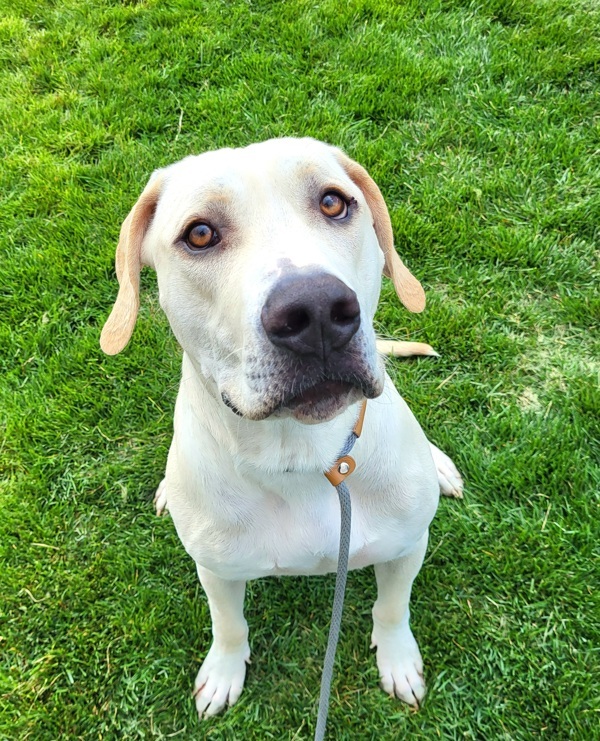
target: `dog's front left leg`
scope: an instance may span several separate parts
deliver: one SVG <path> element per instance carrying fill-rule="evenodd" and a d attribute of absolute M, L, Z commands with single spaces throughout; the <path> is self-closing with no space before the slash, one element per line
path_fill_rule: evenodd
<path fill-rule="evenodd" d="M 417 708 L 425 696 L 426 689 L 423 674 L 423 664 L 419 649 L 409 625 L 409 602 L 412 584 L 422 564 L 427 546 L 428 534 L 426 531 L 412 552 L 396 560 L 374 565 L 378 591 L 378 596 L 373 609 L 373 622 L 372 645 L 377 647 L 377 663 L 380 675 L 382 688 L 389 694 L 396 697 Z"/>
<path fill-rule="evenodd" d="M 246 664 L 249 660 L 248 627 L 243 612 L 245 582 L 224 580 L 198 565 L 197 569 L 200 580 L 208 599 L 212 623 L 213 642 L 196 678 L 194 686 L 194 696 L 199 718 L 216 715 L 228 704 L 233 705 L 238 699 L 242 691 L 246 672 Z"/>

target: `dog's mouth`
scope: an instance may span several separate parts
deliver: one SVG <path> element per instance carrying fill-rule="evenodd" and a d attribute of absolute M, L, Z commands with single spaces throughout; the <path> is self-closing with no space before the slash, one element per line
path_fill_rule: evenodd
<path fill-rule="evenodd" d="M 340 412 L 359 396 L 363 395 L 355 385 L 345 381 L 335 380 L 324 380 L 306 388 L 300 393 L 290 398 L 280 405 L 280 409 L 287 409 L 297 421 L 308 422 L 315 422 L 324 421 L 331 418 Z"/>
<path fill-rule="evenodd" d="M 363 398 L 373 398 L 379 395 L 381 390 L 371 386 L 364 388 L 348 381 L 335 379 L 324 379 L 305 385 L 297 394 L 289 394 L 267 408 L 263 407 L 258 414 L 249 414 L 241 411 L 226 394 L 221 394 L 223 402 L 237 415 L 249 419 L 260 420 L 270 417 L 291 416 L 302 423 L 312 424 L 327 421 L 335 417 L 351 404 Z"/>
<path fill-rule="evenodd" d="M 292 410 L 304 404 L 314 404 L 348 393 L 355 387 L 351 384 L 347 382 L 334 380 L 327 380 L 317 383 L 309 387 L 287 401 L 285 406 Z"/>
<path fill-rule="evenodd" d="M 261 364 L 262 360 L 257 358 L 248 363 L 244 383 L 221 387 L 220 394 L 223 403 L 237 415 L 247 420 L 260 421 L 270 418 L 278 419 L 291 418 L 306 424 L 315 424 L 329 421 L 345 411 L 350 406 L 365 399 L 374 399 L 383 392 L 385 377 L 383 364 L 377 358 L 371 359 L 367 352 L 359 348 L 350 353 L 346 352 L 324 366 L 305 359 L 303 363 L 297 362 L 292 365 L 286 357 L 264 368 Z"/>

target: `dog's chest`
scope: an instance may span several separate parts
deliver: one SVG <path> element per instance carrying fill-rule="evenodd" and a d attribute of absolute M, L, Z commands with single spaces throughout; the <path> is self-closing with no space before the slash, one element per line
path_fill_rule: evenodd
<path fill-rule="evenodd" d="M 168 506 L 184 546 L 196 562 L 222 578 L 245 580 L 273 574 L 321 574 L 336 570 L 340 535 L 340 509 L 337 494 L 322 473 L 328 466 L 321 453 L 330 461 L 343 446 L 352 420 L 344 420 L 332 441 L 320 430 L 288 428 L 276 421 L 257 424 L 257 433 L 243 429 L 235 439 L 245 440 L 241 455 L 226 438 L 219 442 L 199 420 L 204 418 L 188 412 L 191 407 L 179 403 L 174 438 L 167 467 Z M 350 546 L 350 569 L 392 560 L 411 550 L 423 535 L 437 507 L 439 492 L 437 476 L 424 434 L 391 385 L 389 403 L 373 403 L 367 412 L 363 434 L 351 451 L 358 468 L 347 481 L 352 500 L 352 522 Z M 262 453 L 258 456 L 248 449 L 248 437 Z M 268 423 L 276 428 L 268 434 Z"/>
<path fill-rule="evenodd" d="M 299 477 L 295 474 L 283 475 L 271 486 L 258 488 L 247 482 L 232 493 L 222 492 L 219 511 L 198 512 L 194 524 L 181 534 L 187 549 L 197 562 L 225 579 L 249 579 L 267 575 L 304 574 L 324 574 L 336 570 L 340 535 L 340 507 L 336 490 L 319 476 Z M 413 541 L 414 533 L 401 522 L 399 513 L 364 506 L 362 497 L 355 486 L 352 498 L 352 523 L 350 549 L 350 568 L 360 568 L 370 564 L 397 558 Z"/>

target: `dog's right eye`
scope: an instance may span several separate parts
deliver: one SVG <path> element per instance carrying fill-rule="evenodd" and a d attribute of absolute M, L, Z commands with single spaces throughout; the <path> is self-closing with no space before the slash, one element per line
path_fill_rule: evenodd
<path fill-rule="evenodd" d="M 188 230 L 185 237 L 185 241 L 190 250 L 195 251 L 202 251 L 218 243 L 220 239 L 217 231 L 207 223 L 195 223 Z"/>

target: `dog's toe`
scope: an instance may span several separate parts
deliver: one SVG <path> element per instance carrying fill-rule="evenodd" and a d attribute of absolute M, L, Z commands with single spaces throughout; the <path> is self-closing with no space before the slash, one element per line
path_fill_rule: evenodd
<path fill-rule="evenodd" d="M 240 697 L 244 684 L 246 669 L 246 663 L 249 659 L 249 649 L 247 644 L 236 652 L 222 652 L 212 646 L 196 678 L 194 689 L 194 695 L 197 712 L 200 719 L 209 717 L 219 714 L 227 705 L 232 706 Z"/>
<path fill-rule="evenodd" d="M 457 498 L 463 498 L 463 480 L 453 461 L 444 453 L 430 442 L 431 453 L 437 470 L 441 495 Z"/>
<path fill-rule="evenodd" d="M 163 479 L 160 483 L 156 491 L 154 498 L 154 504 L 157 516 L 160 516 L 168 512 L 167 501 L 167 494 L 166 479 Z"/>
<path fill-rule="evenodd" d="M 389 632 L 379 628 L 374 629 L 373 642 L 377 647 L 377 661 L 382 689 L 392 697 L 396 697 L 416 709 L 421 705 L 426 693 L 426 687 L 423 675 L 423 662 L 416 642 L 410 630 L 407 626 L 397 633 Z"/>
<path fill-rule="evenodd" d="M 423 677 L 419 672 L 417 667 L 412 661 L 400 662 L 390 668 L 388 672 L 381 676 L 381 683 L 382 689 L 391 696 L 396 697 L 414 708 L 418 708 L 422 702 L 426 693 L 426 689 Z"/>

